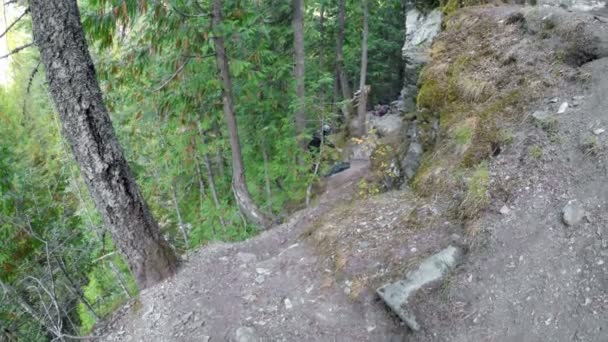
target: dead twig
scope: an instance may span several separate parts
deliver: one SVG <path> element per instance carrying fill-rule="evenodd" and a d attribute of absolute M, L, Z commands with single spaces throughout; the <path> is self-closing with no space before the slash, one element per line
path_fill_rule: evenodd
<path fill-rule="evenodd" d="M 7 58 L 12 55 L 20 52 L 21 51 L 34 45 L 34 43 L 32 42 L 16 48 L 11 51 L 8 54 L 1 56 L 0 55 L 0 59 L 4 59 Z"/>
<path fill-rule="evenodd" d="M 30 9 L 28 8 L 13 22 L 1 33 L 0 34 L 0 38 L 1 38 L 7 34 L 25 15 L 29 13 Z"/>

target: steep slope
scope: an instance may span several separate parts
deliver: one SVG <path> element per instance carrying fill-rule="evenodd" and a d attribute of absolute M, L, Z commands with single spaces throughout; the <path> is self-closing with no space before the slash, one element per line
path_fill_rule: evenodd
<path fill-rule="evenodd" d="M 608 60 L 605 56 L 608 18 L 579 13 L 572 13 L 559 9 L 543 9 L 540 13 L 525 12 L 525 18 L 550 18 L 559 25 L 585 26 L 585 34 L 578 39 L 589 38 L 580 42 L 597 54 L 586 56 L 577 62 L 555 61 L 544 72 L 558 75 L 556 86 L 549 88 L 546 96 L 532 105 L 520 123 L 514 126 L 513 140 L 491 163 L 491 211 L 470 223 L 468 229 L 478 233 L 470 239 L 472 247 L 466 264 L 450 279 L 450 285 L 443 297 L 419 295 L 424 304 L 437 309 L 421 311 L 422 320 L 426 322 L 425 331 L 412 337 L 411 341 L 608 341 L 608 237 L 605 225 L 607 221 L 608 187 L 606 168 L 606 137 L 602 130 L 607 127 Z M 571 227 L 563 223 L 562 211 L 569 201 L 578 201 L 586 212 L 586 218 Z M 563 113 L 559 113 L 565 101 L 570 105 Z M 542 117 L 541 123 L 533 117 Z"/>

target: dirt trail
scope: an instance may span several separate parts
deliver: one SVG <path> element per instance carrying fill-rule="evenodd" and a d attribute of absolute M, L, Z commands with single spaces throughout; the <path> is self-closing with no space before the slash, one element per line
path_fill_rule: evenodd
<path fill-rule="evenodd" d="M 191 255 L 179 273 L 172 279 L 144 292 L 123 317 L 118 317 L 101 331 L 110 332 L 105 341 L 346 341 L 403 341 L 404 329 L 380 306 L 352 302 L 333 281 L 333 275 L 320 267 L 322 263 L 308 244 L 299 237 L 308 229 L 315 218 L 350 199 L 354 190 L 354 184 L 368 169 L 368 162 L 353 162 L 350 169 L 329 178 L 327 188 L 332 190 L 321 197 L 317 205 L 297 213 L 287 223 L 248 241 L 236 244 L 215 244 L 204 248 Z M 247 333 L 253 333 L 259 339 L 248 339 Z"/>

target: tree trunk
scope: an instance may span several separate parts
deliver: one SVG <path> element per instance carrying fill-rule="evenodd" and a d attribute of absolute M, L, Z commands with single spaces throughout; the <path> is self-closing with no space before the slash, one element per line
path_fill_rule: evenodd
<path fill-rule="evenodd" d="M 267 210 L 271 211 L 272 209 L 272 198 L 271 183 L 269 173 L 269 163 L 268 146 L 265 140 L 262 147 L 262 151 L 264 167 L 265 189 L 267 205 Z"/>
<path fill-rule="evenodd" d="M 305 62 L 304 39 L 304 0 L 293 0 L 293 12 L 292 25 L 294 33 L 294 73 L 296 88 L 296 101 L 295 122 L 296 132 L 299 144 L 302 149 L 307 150 L 306 142 L 303 137 L 306 129 L 305 94 Z"/>
<path fill-rule="evenodd" d="M 216 208 L 218 212 L 218 216 L 223 229 L 226 230 L 226 224 L 224 219 L 220 212 L 221 206 L 219 200 L 215 179 L 213 172 L 211 161 L 209 155 L 205 152 L 203 156 L 206 169 L 207 173 L 208 181 L 213 200 Z M 200 136 L 202 140 L 203 144 L 207 144 L 207 138 L 205 134 L 199 121 L 197 124 Z"/>
<path fill-rule="evenodd" d="M 367 66 L 368 34 L 369 30 L 368 25 L 368 0 L 362 0 L 364 18 L 363 27 L 362 50 L 360 80 L 359 89 L 360 93 L 357 106 L 358 108 L 357 120 L 355 131 L 353 135 L 359 137 L 363 136 L 366 132 L 365 119 L 367 112 L 367 103 L 368 91 L 366 86 Z"/>
<path fill-rule="evenodd" d="M 338 80 L 342 91 L 343 100 L 352 99 L 352 90 L 348 81 L 348 79 L 344 70 L 344 63 L 343 48 L 345 33 L 345 21 L 346 11 L 345 0 L 338 0 L 338 28 L 336 38 L 336 68 Z"/>
<path fill-rule="evenodd" d="M 232 187 L 235 198 L 240 210 L 247 219 L 265 229 L 271 228 L 272 220 L 266 214 L 262 212 L 252 200 L 248 190 L 245 176 L 234 106 L 232 88 L 232 82 L 229 71 L 229 64 L 224 45 L 224 39 L 219 29 L 222 18 L 222 0 L 213 0 L 213 21 L 214 35 L 213 39 L 215 47 L 217 65 L 223 85 L 223 106 L 224 116 L 228 129 L 230 142 L 232 153 Z"/>
<path fill-rule="evenodd" d="M 41 59 L 45 67 L 50 91 L 61 121 L 63 133 L 69 143 L 93 199 L 119 250 L 125 258 L 140 288 L 146 288 L 175 273 L 178 265 L 178 259 L 168 243 L 162 237 L 159 228 L 142 196 L 129 168 L 116 136 L 96 78 L 96 72 L 89 53 L 81 23 L 76 0 L 29 0 L 32 15 L 34 39 L 41 53 Z"/>
<path fill-rule="evenodd" d="M 354 109 L 351 101 L 353 94 L 344 69 L 344 63 L 343 48 L 345 33 L 345 25 L 346 9 L 345 0 L 338 0 L 338 25 L 336 37 L 336 60 L 335 64 L 336 72 L 336 80 L 342 93 L 342 100 L 346 101 L 341 109 L 344 118 L 345 126 L 348 135 L 350 135 L 349 131 L 354 114 Z"/>

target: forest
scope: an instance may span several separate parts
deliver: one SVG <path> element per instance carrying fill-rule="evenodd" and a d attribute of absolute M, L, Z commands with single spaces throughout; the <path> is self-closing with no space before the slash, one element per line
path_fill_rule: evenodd
<path fill-rule="evenodd" d="M 216 241 L 241 241 L 275 225 L 311 201 L 313 184 L 342 159 L 340 148 L 309 149 L 309 142 L 329 125 L 337 141 L 363 135 L 360 118 L 377 104 L 388 104 L 399 97 L 405 72 L 401 49 L 405 34 L 405 14 L 408 6 L 438 6 L 430 1 L 415 4 L 405 0 L 150 0 L 3 0 L 0 16 L 0 254 L 0 341 L 36 341 L 63 340 L 89 334 L 92 328 L 143 289 L 173 274 L 183 256 Z M 357 109 L 352 104 L 353 94 L 360 94 Z"/>

